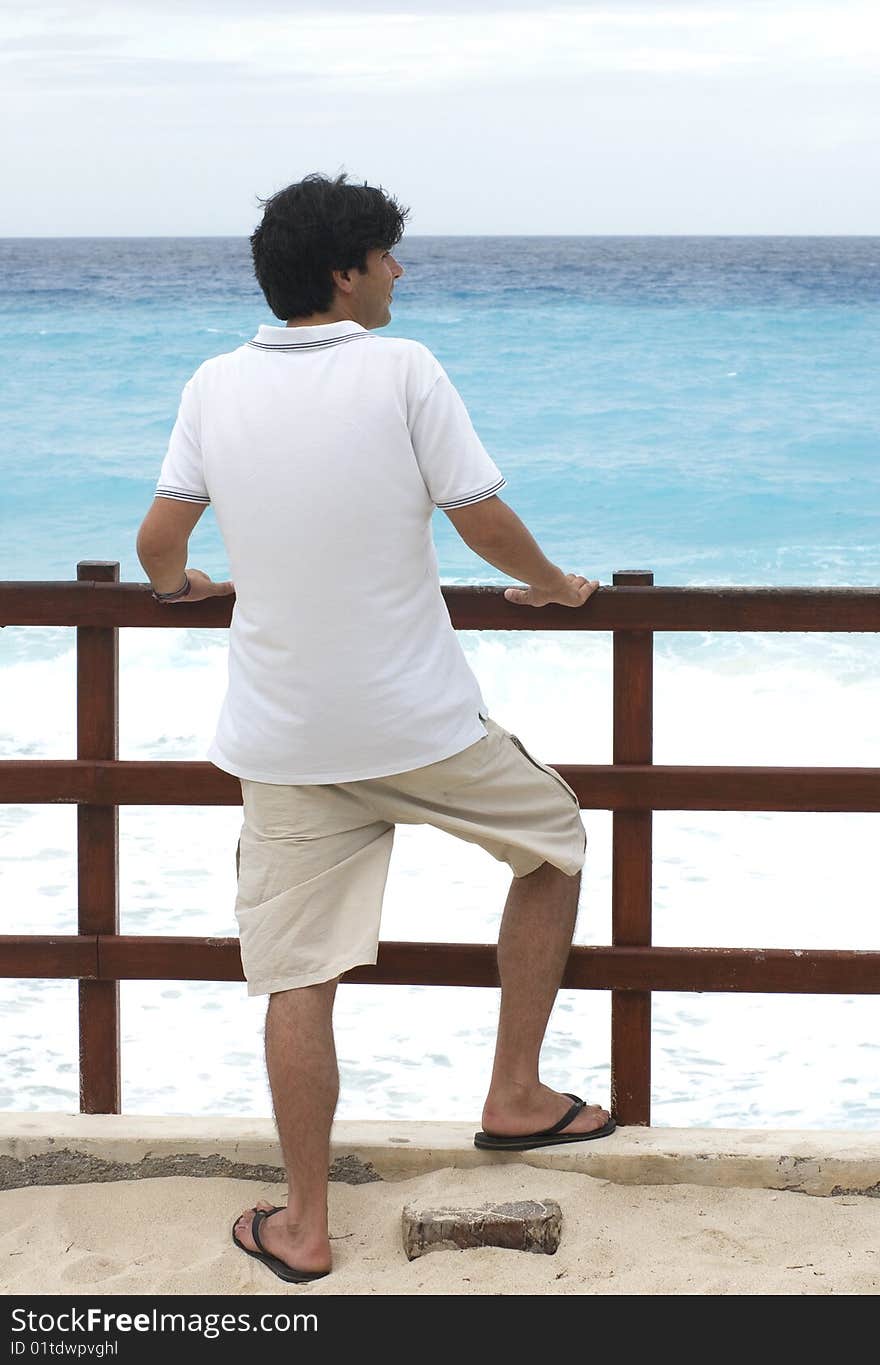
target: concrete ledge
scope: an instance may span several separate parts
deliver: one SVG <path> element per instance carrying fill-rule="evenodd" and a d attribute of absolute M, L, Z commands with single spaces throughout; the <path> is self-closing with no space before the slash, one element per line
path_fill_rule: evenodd
<path fill-rule="evenodd" d="M 333 1128 L 331 1179 L 352 1183 L 405 1179 L 431 1170 L 517 1163 L 585 1174 L 620 1184 L 676 1184 L 785 1190 L 814 1195 L 860 1194 L 880 1197 L 880 1133 L 779 1130 L 628 1128 L 593 1142 L 519 1153 L 483 1153 L 472 1146 L 475 1124 L 427 1122 L 339 1121 Z M 274 1123 L 270 1118 L 122 1116 L 0 1112 L 0 1188 L 135 1179 L 166 1175 L 223 1176 L 282 1182 L 286 1180 Z"/>

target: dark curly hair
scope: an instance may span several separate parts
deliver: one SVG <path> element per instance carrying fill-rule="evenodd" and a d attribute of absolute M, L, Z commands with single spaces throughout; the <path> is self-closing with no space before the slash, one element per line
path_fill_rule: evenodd
<path fill-rule="evenodd" d="M 264 210 L 262 220 L 250 238 L 255 276 L 275 317 L 285 321 L 328 311 L 332 304 L 335 290 L 332 271 L 356 269 L 365 272 L 367 252 L 373 248 L 389 250 L 401 240 L 409 211 L 380 188 L 349 184 L 345 172 L 332 179 L 315 172 L 260 202 Z"/>

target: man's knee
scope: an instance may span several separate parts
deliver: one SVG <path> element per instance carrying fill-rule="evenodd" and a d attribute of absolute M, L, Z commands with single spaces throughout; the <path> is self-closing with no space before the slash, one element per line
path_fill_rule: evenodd
<path fill-rule="evenodd" d="M 269 993 L 269 1007 L 273 1007 L 277 1010 L 293 1011 L 318 1007 L 327 1003 L 332 1004 L 341 975 L 325 981 L 297 987 L 293 987 Z"/>
<path fill-rule="evenodd" d="M 536 868 L 522 876 L 519 880 L 524 880 L 528 878 L 543 879 L 563 879 L 570 883 L 579 885 L 583 870 L 579 868 L 573 873 L 567 873 L 549 861 L 545 861 Z"/>

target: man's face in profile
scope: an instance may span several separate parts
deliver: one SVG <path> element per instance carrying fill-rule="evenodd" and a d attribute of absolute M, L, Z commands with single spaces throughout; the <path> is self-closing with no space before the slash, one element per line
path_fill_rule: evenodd
<path fill-rule="evenodd" d="M 391 302 L 394 284 L 404 273 L 404 269 L 390 252 L 382 248 L 372 248 L 366 254 L 366 272 L 352 271 L 350 277 L 354 287 L 350 299 L 350 304 L 355 320 L 368 330 L 386 326 L 391 320 Z"/>

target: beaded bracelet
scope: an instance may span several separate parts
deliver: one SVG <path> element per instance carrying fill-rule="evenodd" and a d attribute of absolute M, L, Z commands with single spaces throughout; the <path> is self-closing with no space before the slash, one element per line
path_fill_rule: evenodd
<path fill-rule="evenodd" d="M 182 588 L 170 593 L 157 593 L 154 589 L 152 592 L 153 599 L 158 602 L 167 602 L 182 598 L 188 595 L 191 589 L 191 582 L 185 571 L 185 581 Z"/>

